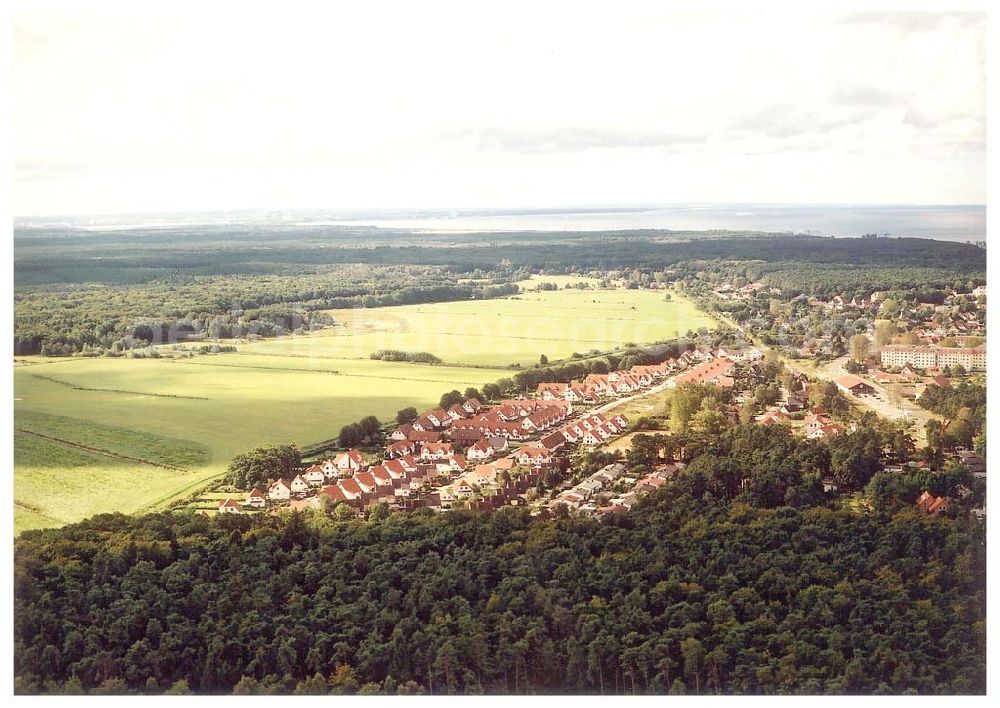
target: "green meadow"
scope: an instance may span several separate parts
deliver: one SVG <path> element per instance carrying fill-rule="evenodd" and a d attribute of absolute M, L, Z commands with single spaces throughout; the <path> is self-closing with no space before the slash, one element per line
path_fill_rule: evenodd
<path fill-rule="evenodd" d="M 401 407 L 433 407 L 444 391 L 482 385 L 513 373 L 509 364 L 533 365 L 543 353 L 552 361 L 588 351 L 666 339 L 714 323 L 683 298 L 665 302 L 661 292 L 625 290 L 527 292 L 508 299 L 332 312 L 343 325 L 315 333 L 239 345 L 239 352 L 187 358 L 131 359 L 22 357 L 14 368 L 15 531 L 67 524 L 100 512 L 135 512 L 159 508 L 190 494 L 221 473 L 234 455 L 261 444 L 294 442 L 306 446 L 335 437 L 343 425 L 370 414 L 388 422 Z M 377 348 L 430 352 L 446 363 L 439 365 L 376 361 L 368 357 Z"/>
<path fill-rule="evenodd" d="M 342 325 L 302 337 L 271 340 L 241 347 L 241 351 L 260 354 L 305 355 L 317 358 L 367 358 L 379 348 L 431 353 L 447 363 L 465 366 L 529 366 L 537 363 L 543 353 L 551 362 L 595 349 L 602 350 L 674 338 L 700 326 L 713 327 L 715 322 L 689 301 L 674 294 L 668 303 L 661 292 L 649 291 L 617 290 L 566 290 L 523 293 L 510 298 L 371 309 L 335 310 L 327 311 Z"/>

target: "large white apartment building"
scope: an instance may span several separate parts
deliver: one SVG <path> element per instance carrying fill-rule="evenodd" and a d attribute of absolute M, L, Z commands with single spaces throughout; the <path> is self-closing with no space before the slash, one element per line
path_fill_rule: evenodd
<path fill-rule="evenodd" d="M 985 347 L 968 348 L 953 348 L 918 346 L 891 345 L 882 348 L 880 352 L 881 362 L 884 367 L 901 367 L 908 364 L 918 368 L 940 368 L 959 365 L 969 371 L 986 371 L 986 352 Z"/>

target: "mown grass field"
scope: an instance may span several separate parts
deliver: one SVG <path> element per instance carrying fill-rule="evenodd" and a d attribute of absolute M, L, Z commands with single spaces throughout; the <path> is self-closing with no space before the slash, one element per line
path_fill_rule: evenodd
<path fill-rule="evenodd" d="M 307 355 L 318 358 L 367 358 L 379 348 L 431 353 L 447 363 L 468 366 L 534 365 L 543 353 L 551 361 L 567 358 L 573 354 L 671 339 L 703 326 L 711 328 L 715 322 L 689 301 L 675 296 L 668 303 L 661 292 L 632 290 L 561 290 L 544 292 L 526 292 L 510 298 L 373 309 L 333 310 L 328 312 L 343 325 L 302 337 L 266 341 L 240 347 L 243 353 Z"/>
<path fill-rule="evenodd" d="M 295 442 L 304 446 L 335 437 L 343 425 L 371 414 L 388 421 L 404 406 L 433 407 L 444 391 L 480 385 L 513 374 L 507 363 L 535 364 L 542 353 L 553 361 L 578 353 L 664 339 L 713 323 L 686 300 L 664 301 L 662 293 L 618 290 L 586 291 L 526 292 L 512 299 L 337 312 L 347 326 L 313 334 L 240 345 L 240 352 L 183 359 L 46 359 L 25 356 L 14 369 L 15 459 L 15 531 L 65 524 L 105 511 L 133 512 L 160 507 L 192 492 L 223 472 L 231 457 L 261 444 Z M 432 352 L 449 364 L 437 366 L 373 361 L 368 355 L 379 348 Z"/>

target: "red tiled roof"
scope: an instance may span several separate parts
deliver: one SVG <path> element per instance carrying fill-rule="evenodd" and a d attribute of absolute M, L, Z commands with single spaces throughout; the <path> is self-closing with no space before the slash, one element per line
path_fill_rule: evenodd
<path fill-rule="evenodd" d="M 338 485 L 329 485 L 320 489 L 319 494 L 327 497 L 333 501 L 345 501 L 346 497 Z"/>

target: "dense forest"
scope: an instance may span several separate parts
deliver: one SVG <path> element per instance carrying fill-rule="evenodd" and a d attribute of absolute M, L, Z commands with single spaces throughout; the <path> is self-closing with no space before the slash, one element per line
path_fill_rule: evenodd
<path fill-rule="evenodd" d="M 361 267 L 329 267 L 285 275 L 181 276 L 130 286 L 78 285 L 65 290 L 48 286 L 15 291 L 15 354 L 67 355 L 76 352 L 114 353 L 155 343 L 181 342 L 201 338 L 272 337 L 332 324 L 335 320 L 321 310 L 412 304 L 501 297 L 519 292 L 517 285 L 461 282 L 444 268 L 407 266 Z"/>
<path fill-rule="evenodd" d="M 724 262 L 752 279 L 761 277 L 784 290 L 817 294 L 863 287 L 932 287 L 959 282 L 973 286 L 985 280 L 985 250 L 970 245 L 918 239 L 840 239 L 717 232 L 694 233 L 661 231 L 562 233 L 435 234 L 360 228 L 206 226 L 101 232 L 67 228 L 19 228 L 15 234 L 15 354 L 114 354 L 155 341 L 278 335 L 330 324 L 322 310 L 499 297 L 517 292 L 514 282 L 533 273 L 602 273 L 627 270 L 629 286 L 639 287 L 657 275 L 666 280 L 703 277 Z"/>
<path fill-rule="evenodd" d="M 215 518 L 175 513 L 136 517 L 104 515 L 61 529 L 26 532 L 15 541 L 15 678 L 19 693 L 363 693 L 750 693 L 981 693 L 985 691 L 985 541 L 983 527 L 958 508 L 937 517 L 913 509 L 911 497 L 922 484 L 955 485 L 956 479 L 912 480 L 894 485 L 880 472 L 868 484 L 874 503 L 866 513 L 841 504 L 817 483 L 824 469 L 843 470 L 852 486 L 868 482 L 867 462 L 887 445 L 878 431 L 862 430 L 831 448 L 751 424 L 714 433 L 694 426 L 685 446 L 688 469 L 632 511 L 599 521 L 565 517 L 543 520 L 511 507 L 489 515 L 468 512 L 393 514 L 377 508 L 364 523 L 321 512 Z M 651 437 L 631 453 L 629 464 L 643 465 L 656 448 Z"/>

